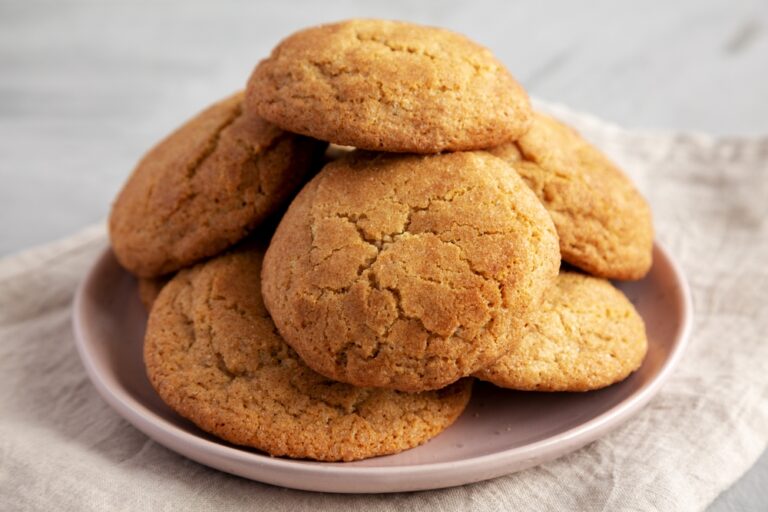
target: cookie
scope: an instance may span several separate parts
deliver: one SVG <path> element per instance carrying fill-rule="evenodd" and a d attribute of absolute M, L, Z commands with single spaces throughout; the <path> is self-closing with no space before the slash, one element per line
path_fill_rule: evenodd
<path fill-rule="evenodd" d="M 309 369 L 278 334 L 263 304 L 260 288 L 260 273 L 263 250 L 251 248 L 237 250 L 180 272 L 161 292 L 150 314 L 145 343 L 145 360 L 149 379 L 163 400 L 174 410 L 206 431 L 235 444 L 253 447 L 273 455 L 329 461 L 346 461 L 399 452 L 425 442 L 445 429 L 460 415 L 470 399 L 471 379 L 466 379 L 442 390 L 415 394 L 379 389 L 354 387 L 329 380 Z"/>
<path fill-rule="evenodd" d="M 556 234 L 550 216 L 524 182 L 505 162 L 483 151 L 449 153 L 426 156 L 356 152 L 330 163 L 300 191 L 279 225 L 265 257 L 263 280 L 264 300 L 282 336 L 313 369 L 328 377 L 353 384 L 416 391 L 440 388 L 485 367 L 507 351 L 522 328 L 530 309 L 536 307 L 544 290 L 556 280 L 560 260 Z"/>
<path fill-rule="evenodd" d="M 597 149 L 585 141 L 573 129 L 546 115 L 536 113 L 530 130 L 517 141 L 491 150 L 493 154 L 503 158 L 513 166 L 538 196 L 552 216 L 560 239 L 560 247 L 563 260 L 594 275 L 605 278 L 630 280 L 642 278 L 648 271 L 652 263 L 653 230 L 650 208 L 628 177 Z"/>
<path fill-rule="evenodd" d="M 216 104 L 199 114 L 161 142 L 142 159 L 120 192 L 113 206 L 109 221 L 111 243 L 117 259 L 127 269 L 140 277 L 155 277 L 172 272 L 220 252 L 241 239 L 284 203 L 306 181 L 315 161 L 322 157 L 325 143 L 283 131 L 254 115 L 245 113 L 242 108 L 243 94 L 237 94 Z"/>
<path fill-rule="evenodd" d="M 607 280 L 572 272 L 563 272 L 558 276 L 557 285 L 548 290 L 540 309 L 532 316 L 525 335 L 515 349 L 487 368 L 477 373 L 477 377 L 502 387 L 521 390 L 550 391 L 587 391 L 605 387 L 625 379 L 641 365 L 647 350 L 647 343 L 644 322 L 629 300 Z"/>
<path fill-rule="evenodd" d="M 267 59 L 260 62 L 250 78 L 246 91 L 246 108 L 285 129 L 335 143 L 369 150 L 422 153 L 488 148 L 519 137 L 527 128 L 532 114 L 527 94 L 489 50 L 456 33 L 447 30 L 394 21 L 356 19 L 302 30 L 282 41 Z"/>
<path fill-rule="evenodd" d="M 157 297 L 162 289 L 169 280 L 171 276 L 163 276 L 155 278 L 139 278 L 137 284 L 139 297 L 146 310 L 150 311 Z"/>

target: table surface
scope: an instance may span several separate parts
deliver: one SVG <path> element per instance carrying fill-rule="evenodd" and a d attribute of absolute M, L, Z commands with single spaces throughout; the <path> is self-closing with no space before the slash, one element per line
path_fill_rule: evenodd
<path fill-rule="evenodd" d="M 280 39 L 299 27 L 350 17 L 396 18 L 453 28 L 492 48 L 533 96 L 589 112 L 629 128 L 697 131 L 723 135 L 763 135 L 768 133 L 768 1 L 736 1 L 620 2 L 603 0 L 586 3 L 557 0 L 522 2 L 487 1 L 416 2 L 393 0 L 378 4 L 349 0 L 333 2 L 285 1 L 259 5 L 255 2 L 196 2 L 179 0 L 151 2 L 64 0 L 60 1 L 0 0 L 0 183 L 0 256 L 64 236 L 105 217 L 112 199 L 135 162 L 153 143 L 203 106 L 241 87 L 253 66 Z M 711 512 L 763 510 L 768 502 L 768 456 L 765 452 L 753 469 L 712 504 Z"/>

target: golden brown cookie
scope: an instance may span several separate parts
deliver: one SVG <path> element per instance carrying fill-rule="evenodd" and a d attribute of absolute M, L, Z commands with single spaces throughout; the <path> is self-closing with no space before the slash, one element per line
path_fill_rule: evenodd
<path fill-rule="evenodd" d="M 146 310 L 150 311 L 157 297 L 162 289 L 172 276 L 168 275 L 155 278 L 138 278 L 137 288 L 138 288 L 139 297 Z"/>
<path fill-rule="evenodd" d="M 563 272 L 558 276 L 557 285 L 548 290 L 540 309 L 531 317 L 529 326 L 520 343 L 508 354 L 489 367 L 475 374 L 479 378 L 507 388 L 522 390 L 551 391 L 587 391 L 601 388 L 625 379 L 641 365 L 647 350 L 647 343 L 644 322 L 629 300 L 606 280 L 572 272 Z"/>
<path fill-rule="evenodd" d="M 354 152 L 327 165 L 297 196 L 279 225 L 264 260 L 263 285 L 264 300 L 281 334 L 312 368 L 330 378 L 354 384 L 414 391 L 439 388 L 488 365 L 510 349 L 532 307 L 536 307 L 544 290 L 556 280 L 560 259 L 556 234 L 550 216 L 520 178 L 504 161 L 482 151 L 422 156 Z"/>
<path fill-rule="evenodd" d="M 519 137 L 527 129 L 531 115 L 527 94 L 489 50 L 456 33 L 447 30 L 394 21 L 355 19 L 302 30 L 282 41 L 267 59 L 260 62 L 250 78 L 246 92 L 246 107 L 282 128 L 339 144 L 380 151 L 425 153 L 488 148 Z"/>
<path fill-rule="evenodd" d="M 310 370 L 280 337 L 263 304 L 259 278 L 263 250 L 251 248 L 238 250 L 182 271 L 165 286 L 151 312 L 146 335 L 145 358 L 149 378 L 162 399 L 176 411 L 203 429 L 232 443 L 254 447 L 274 455 L 330 461 L 346 461 L 394 453 L 422 444 L 448 427 L 463 411 L 470 397 L 471 379 L 466 379 L 442 390 L 413 394 L 389 390 L 354 387 L 329 380 Z"/>
<path fill-rule="evenodd" d="M 506 160 L 514 167 L 540 199 L 552 216 L 560 239 L 562 259 L 596 276 L 617 279 L 639 279 L 647 273 L 652 263 L 653 230 L 650 208 L 628 177 L 597 149 L 585 141 L 573 129 L 546 115 L 536 113 L 530 130 L 516 142 L 493 149 L 492 153 Z"/>
<path fill-rule="evenodd" d="M 193 118 L 151 150 L 140 162 L 116 199 L 110 217 L 110 236 L 115 255 L 126 269 L 144 278 L 163 275 L 220 252 L 245 236 L 285 202 L 306 181 L 315 161 L 323 155 L 324 143 L 285 132 L 257 117 L 242 111 L 242 94 L 237 94 L 214 105 Z"/>

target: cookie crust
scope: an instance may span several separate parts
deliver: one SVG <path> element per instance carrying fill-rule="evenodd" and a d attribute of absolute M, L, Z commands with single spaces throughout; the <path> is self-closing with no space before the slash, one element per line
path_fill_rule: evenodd
<path fill-rule="evenodd" d="M 448 427 L 462 412 L 471 397 L 471 379 L 465 379 L 443 390 L 414 394 L 380 389 L 358 388 L 329 380 L 309 369 L 278 334 L 263 304 L 259 277 L 263 250 L 256 248 L 241 249 L 180 272 L 162 290 L 150 315 L 145 342 L 145 360 L 150 381 L 164 401 L 176 411 L 203 429 L 232 443 L 253 447 L 274 455 L 330 461 L 347 461 L 398 452 L 422 444 Z"/>
<path fill-rule="evenodd" d="M 325 148 L 324 143 L 283 131 L 260 118 L 242 111 L 243 94 L 239 93 L 210 107 L 189 121 L 157 145 L 143 158 L 125 184 L 112 207 L 109 223 L 111 243 L 118 260 L 127 269 L 140 277 L 157 277 L 174 271 L 222 251 L 243 238 L 283 204 L 306 180 Z"/>
<path fill-rule="evenodd" d="M 517 141 L 489 151 L 504 159 L 513 166 L 539 198 L 551 214 L 558 232 L 563 260 L 597 276 L 611 279 L 634 280 L 642 278 L 650 269 L 652 262 L 653 228 L 649 205 L 624 173 L 596 148 L 584 140 L 573 129 L 551 117 L 537 112 L 529 131 Z"/>
<path fill-rule="evenodd" d="M 588 391 L 602 388 L 623 380 L 640 367 L 647 351 L 647 341 L 644 322 L 630 301 L 607 280 L 572 272 L 561 272 L 557 284 L 546 293 L 541 307 L 532 317 L 526 333 L 516 348 L 489 367 L 477 373 L 477 377 L 502 387 L 520 390 L 547 391 Z"/>
<path fill-rule="evenodd" d="M 481 151 L 424 156 L 356 152 L 327 165 L 297 196 L 278 227 L 265 257 L 263 284 L 265 302 L 281 334 L 314 370 L 334 379 L 353 384 L 416 391 L 440 388 L 493 362 L 508 350 L 520 332 L 530 309 L 536 307 L 544 290 L 555 282 L 560 261 L 557 238 L 550 216 L 516 173 L 501 160 Z"/>
<path fill-rule="evenodd" d="M 257 65 L 247 85 L 246 108 L 285 129 L 338 144 L 379 151 L 425 153 L 488 148 L 516 138 L 524 133 L 530 123 L 531 111 L 527 94 L 489 50 L 456 33 L 447 30 L 395 21 L 355 19 L 302 30 L 283 40 L 268 57 Z"/>

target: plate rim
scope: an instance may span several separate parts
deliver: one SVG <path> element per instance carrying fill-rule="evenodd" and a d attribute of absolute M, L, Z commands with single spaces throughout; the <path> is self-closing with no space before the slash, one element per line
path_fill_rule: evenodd
<path fill-rule="evenodd" d="M 693 305 L 688 282 L 678 263 L 660 242 L 654 241 L 654 262 L 658 253 L 670 268 L 680 297 L 681 322 L 675 334 L 673 347 L 658 373 L 646 386 L 602 413 L 570 429 L 538 441 L 509 449 L 456 461 L 419 464 L 402 464 L 384 467 L 347 465 L 342 462 L 322 462 L 279 458 L 243 450 L 200 437 L 184 430 L 161 417 L 130 395 L 122 386 L 103 375 L 88 346 L 94 343 L 85 327 L 84 310 L 87 291 L 112 251 L 107 245 L 98 255 L 79 284 L 74 296 L 72 319 L 76 347 L 89 379 L 106 402 L 133 426 L 158 443 L 201 464 L 250 479 L 270 484 L 310 491 L 352 493 L 396 492 L 442 488 L 477 482 L 522 470 L 569 453 L 601 437 L 639 412 L 661 388 L 677 366 L 688 345 L 693 322 Z M 276 473 L 255 477 L 242 467 L 255 469 L 259 467 Z M 357 481 L 353 486 L 348 480 L 352 475 Z M 201 456 L 199 451 L 218 460 Z"/>

